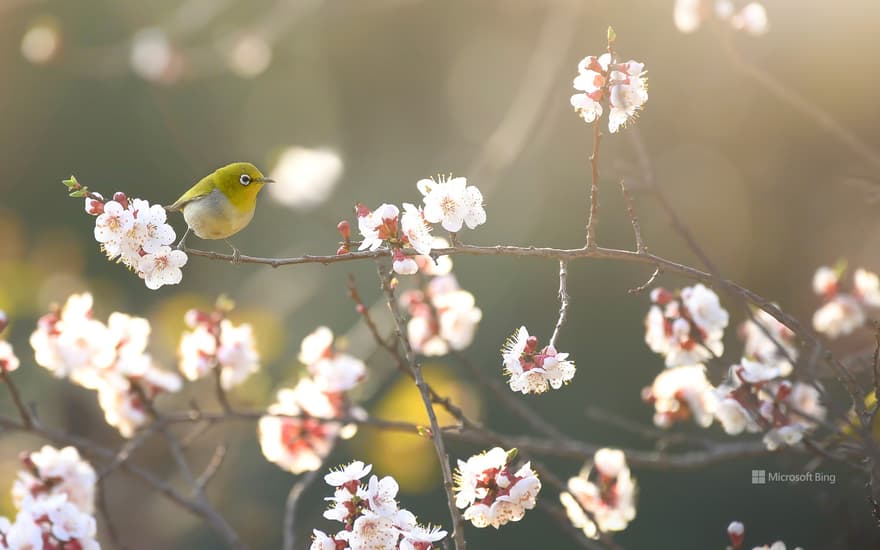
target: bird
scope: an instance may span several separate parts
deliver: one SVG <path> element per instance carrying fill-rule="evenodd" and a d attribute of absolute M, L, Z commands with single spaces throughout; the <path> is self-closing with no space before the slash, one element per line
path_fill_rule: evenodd
<path fill-rule="evenodd" d="M 233 249 L 233 264 L 240 261 L 240 251 L 227 239 L 247 227 L 254 215 L 257 196 L 265 183 L 274 183 L 272 179 L 266 177 L 254 164 L 246 162 L 235 162 L 219 168 L 196 183 L 171 205 L 165 206 L 166 211 L 181 211 L 188 228 L 177 245 L 178 249 L 185 250 L 185 242 L 190 232 L 202 239 L 215 240 L 223 239 Z"/>

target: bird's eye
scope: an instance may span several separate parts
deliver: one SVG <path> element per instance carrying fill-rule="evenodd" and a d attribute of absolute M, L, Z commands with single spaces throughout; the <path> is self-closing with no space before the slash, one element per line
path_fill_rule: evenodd
<path fill-rule="evenodd" d="M 250 176 L 246 174 L 242 174 L 239 179 L 240 183 L 244 186 L 246 186 L 250 184 L 252 180 L 251 180 Z"/>

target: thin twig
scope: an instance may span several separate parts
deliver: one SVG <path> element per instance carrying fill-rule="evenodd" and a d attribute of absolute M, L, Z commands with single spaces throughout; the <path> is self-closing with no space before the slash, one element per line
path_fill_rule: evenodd
<path fill-rule="evenodd" d="M 560 305 L 557 322 L 551 337 L 549 341 L 549 345 L 554 348 L 561 329 L 567 318 L 567 313 L 569 306 L 569 295 L 567 291 L 567 271 L 568 261 L 562 258 L 559 262 L 559 285 L 558 294 Z"/>
<path fill-rule="evenodd" d="M 646 282 L 636 287 L 628 289 L 627 292 L 630 294 L 638 294 L 646 291 L 649 287 L 653 285 L 656 280 L 662 272 L 661 268 L 659 266 L 655 268 L 652 274 Z"/>
<path fill-rule="evenodd" d="M 647 252 L 647 248 L 642 237 L 640 225 L 634 207 L 632 198 L 628 190 L 626 189 L 624 180 L 621 178 L 620 183 L 621 191 L 626 204 L 626 209 L 632 225 L 635 237 L 636 247 L 636 252 L 643 253 Z"/>
<path fill-rule="evenodd" d="M 295 550 L 297 547 L 295 523 L 297 509 L 300 498 L 305 491 L 318 477 L 321 471 L 320 469 L 315 469 L 302 476 L 292 487 L 286 500 L 283 528 L 283 550 Z M 305 544 L 299 546 L 305 549 Z"/>
<path fill-rule="evenodd" d="M 195 487 L 199 490 L 203 490 L 218 471 L 222 465 L 224 460 L 227 455 L 228 447 L 226 443 L 222 443 L 216 447 L 214 452 L 209 462 L 201 474 L 196 479 L 194 483 Z"/>
<path fill-rule="evenodd" d="M 591 168 L 590 205 L 587 227 L 587 234 L 586 247 L 592 249 L 597 247 L 596 238 L 596 227 L 598 224 L 599 202 L 599 148 L 601 136 L 601 131 L 599 125 L 600 121 L 598 118 L 593 124 L 593 147 L 591 156 L 589 157 Z"/>
<path fill-rule="evenodd" d="M 25 404 L 17 387 L 5 367 L 0 367 L 0 382 L 5 384 L 24 425 L 29 427 L 35 422 L 30 411 Z"/>

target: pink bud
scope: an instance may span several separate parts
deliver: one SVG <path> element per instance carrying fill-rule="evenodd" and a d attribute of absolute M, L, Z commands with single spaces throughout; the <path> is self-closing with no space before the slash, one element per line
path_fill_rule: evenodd
<path fill-rule="evenodd" d="M 658 305 L 665 305 L 669 303 L 674 297 L 672 293 L 668 290 L 662 287 L 657 287 L 651 291 L 650 297 L 652 301 Z"/>
<path fill-rule="evenodd" d="M 2 333 L 8 325 L 8 319 L 6 314 L 4 311 L 0 310 L 0 333 Z"/>
<path fill-rule="evenodd" d="M 350 227 L 350 223 L 346 220 L 341 220 L 337 225 L 337 229 L 342 237 L 344 241 L 348 242 L 350 239 L 351 230 Z"/>
<path fill-rule="evenodd" d="M 93 216 L 97 216 L 104 213 L 104 203 L 97 199 L 93 199 L 92 197 L 86 197 L 86 213 Z M 99 198 L 101 196 L 96 194 Z"/>
<path fill-rule="evenodd" d="M 744 526 L 741 522 L 735 521 L 728 526 L 727 531 L 730 538 L 733 550 L 737 550 L 742 546 L 744 539 Z"/>
<path fill-rule="evenodd" d="M 361 203 L 357 203 L 355 207 L 355 211 L 358 218 L 364 217 L 370 214 L 371 210 L 367 207 Z"/>
<path fill-rule="evenodd" d="M 113 200 L 119 203 L 124 209 L 128 209 L 129 203 L 126 195 L 122 192 L 116 192 L 113 196 Z"/>
<path fill-rule="evenodd" d="M 526 342 L 526 346 L 525 350 L 528 352 L 533 352 L 537 349 L 538 341 L 537 337 L 533 336 L 529 336 Z"/>
<path fill-rule="evenodd" d="M 200 324 L 210 323 L 211 321 L 210 315 L 200 310 L 196 309 L 191 309 L 186 312 L 184 319 L 186 324 L 191 327 L 195 327 Z"/>
<path fill-rule="evenodd" d="M 344 244 L 338 248 L 336 252 L 336 255 L 341 255 L 347 254 L 351 253 L 349 247 L 345 244 Z"/>

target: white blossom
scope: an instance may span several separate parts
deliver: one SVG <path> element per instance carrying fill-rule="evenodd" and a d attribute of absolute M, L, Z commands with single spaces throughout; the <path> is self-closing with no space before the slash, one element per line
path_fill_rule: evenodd
<path fill-rule="evenodd" d="M 436 181 L 429 179 L 422 179 L 417 182 L 417 187 L 424 197 L 423 217 L 428 223 L 440 223 L 445 230 L 454 233 L 460 231 L 463 225 L 467 225 L 471 230 L 486 222 L 486 215 L 483 205 L 483 198 L 481 193 L 475 186 L 468 186 L 466 178 L 462 177 L 447 178 L 441 177 Z"/>
<path fill-rule="evenodd" d="M 521 521 L 526 511 L 534 508 L 541 484 L 528 462 L 515 472 L 511 471 L 509 464 L 512 454 L 498 447 L 488 451 L 473 456 L 466 462 L 458 460 L 458 467 L 455 473 L 455 503 L 458 508 L 464 509 L 463 517 L 477 527 L 494 526 L 496 529 L 509 522 Z"/>
<path fill-rule="evenodd" d="M 141 257 L 137 265 L 138 269 L 143 275 L 147 288 L 155 290 L 163 286 L 179 284 L 182 279 L 182 273 L 181 268 L 188 262 L 188 256 L 183 251 L 174 249 L 164 245 L 156 247 L 154 252 L 148 253 Z"/>
<path fill-rule="evenodd" d="M 573 378 L 576 370 L 574 362 L 567 359 L 569 354 L 557 352 L 553 346 L 547 346 L 539 350 L 536 338 L 530 336 L 525 326 L 518 329 L 507 341 L 502 348 L 502 359 L 504 370 L 509 377 L 508 382 L 511 390 L 525 394 L 530 393 L 543 393 L 550 388 L 559 389 Z"/>

